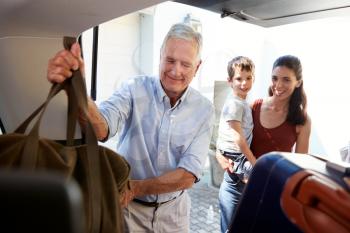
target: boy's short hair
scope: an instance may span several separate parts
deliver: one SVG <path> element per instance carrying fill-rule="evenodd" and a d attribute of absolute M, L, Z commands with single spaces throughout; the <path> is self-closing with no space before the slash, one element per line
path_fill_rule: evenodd
<path fill-rule="evenodd" d="M 231 81 L 235 74 L 235 72 L 237 68 L 240 68 L 241 71 L 244 70 L 252 73 L 252 75 L 254 78 L 255 66 L 252 60 L 247 57 L 242 56 L 238 56 L 236 57 L 235 57 L 231 60 L 228 62 L 227 69 L 229 81 Z"/>

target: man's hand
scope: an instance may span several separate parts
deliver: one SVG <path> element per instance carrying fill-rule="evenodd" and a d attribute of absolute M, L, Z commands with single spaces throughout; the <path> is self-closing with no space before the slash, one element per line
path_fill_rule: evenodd
<path fill-rule="evenodd" d="M 184 190 L 190 188 L 194 183 L 196 178 L 193 174 L 182 168 L 175 168 L 177 169 L 167 172 L 160 176 L 142 180 L 130 180 L 128 185 L 128 189 L 122 194 L 121 193 L 120 202 L 121 206 L 123 207 L 127 206 L 129 202 L 133 200 L 136 197 L 142 197 L 148 195 L 154 195 Z"/>
<path fill-rule="evenodd" d="M 131 201 L 135 198 L 135 186 L 134 181 L 130 180 L 125 191 L 122 194 L 121 192 L 120 200 L 120 204 L 122 208 L 126 207 L 129 203 Z"/>
<path fill-rule="evenodd" d="M 49 60 L 47 74 L 47 78 L 50 82 L 55 83 L 61 83 L 72 76 L 72 71 L 80 69 L 82 75 L 84 75 L 84 64 L 83 60 L 81 56 L 81 49 L 78 43 L 74 43 L 69 50 L 62 50 L 57 53 L 54 57 Z M 87 115 L 80 113 L 79 116 L 79 123 L 84 126 L 82 128 L 83 130 L 86 123 L 88 118 L 92 125 L 98 140 L 104 140 L 108 135 L 108 125 L 104 117 L 100 113 L 95 103 L 88 97 L 88 109 Z"/>
<path fill-rule="evenodd" d="M 50 82 L 55 83 L 61 83 L 72 76 L 72 70 L 76 70 L 80 69 L 82 74 L 84 75 L 84 64 L 83 60 L 81 56 L 81 49 L 78 43 L 74 43 L 71 48 L 70 51 L 66 50 L 62 50 L 55 55 L 54 57 L 49 60 L 47 74 L 47 78 Z"/>

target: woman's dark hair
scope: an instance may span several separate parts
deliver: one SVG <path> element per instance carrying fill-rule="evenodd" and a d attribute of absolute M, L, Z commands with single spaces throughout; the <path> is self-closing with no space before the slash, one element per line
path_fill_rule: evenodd
<path fill-rule="evenodd" d="M 307 118 L 306 110 L 307 98 L 303 87 L 302 66 L 300 61 L 297 57 L 290 55 L 280 56 L 273 64 L 273 69 L 284 66 L 293 71 L 296 77 L 296 79 L 301 81 L 301 85 L 298 87 L 296 87 L 289 101 L 289 107 L 287 117 L 287 121 L 293 124 L 299 125 L 303 125 Z M 269 96 L 273 95 L 271 88 L 269 88 Z"/>

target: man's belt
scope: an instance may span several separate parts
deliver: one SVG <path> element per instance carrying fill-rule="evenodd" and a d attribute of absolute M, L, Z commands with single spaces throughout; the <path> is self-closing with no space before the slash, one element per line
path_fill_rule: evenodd
<path fill-rule="evenodd" d="M 180 194 L 177 196 L 167 201 L 161 202 L 149 202 L 138 199 L 135 199 L 134 197 L 133 201 L 142 205 L 149 207 L 155 207 L 157 208 L 162 205 L 169 202 L 174 200 L 180 196 L 184 193 L 183 189 Z"/>

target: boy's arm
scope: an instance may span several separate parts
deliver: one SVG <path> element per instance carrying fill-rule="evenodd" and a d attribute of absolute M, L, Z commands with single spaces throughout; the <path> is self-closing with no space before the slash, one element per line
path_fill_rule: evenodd
<path fill-rule="evenodd" d="M 246 157 L 252 165 L 255 165 L 256 161 L 256 159 L 251 150 L 244 136 L 244 134 L 241 126 L 241 122 L 233 120 L 229 121 L 228 122 L 228 123 L 233 130 L 234 131 L 233 140 L 239 147 L 241 151 Z"/>

